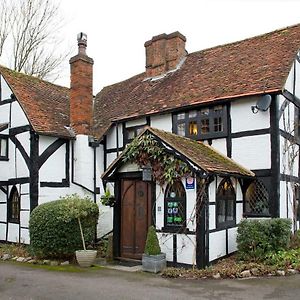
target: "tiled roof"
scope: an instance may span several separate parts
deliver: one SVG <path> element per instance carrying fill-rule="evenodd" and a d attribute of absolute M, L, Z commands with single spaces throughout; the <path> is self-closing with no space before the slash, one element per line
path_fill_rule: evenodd
<path fill-rule="evenodd" d="M 254 173 L 240 165 L 231 159 L 220 153 L 210 146 L 204 144 L 204 143 L 195 141 L 188 138 L 177 135 L 161 130 L 149 127 L 146 127 L 144 131 L 136 138 L 138 138 L 146 133 L 150 133 L 156 138 L 157 138 L 169 147 L 171 147 L 177 153 L 179 153 L 188 160 L 208 174 L 234 175 L 239 176 L 246 176 L 253 177 Z M 126 148 L 122 153 L 108 168 L 102 176 L 104 178 L 109 177 L 116 167 L 122 160 L 126 152 Z"/>
<path fill-rule="evenodd" d="M 145 72 L 122 82 L 106 87 L 95 98 L 95 135 L 101 137 L 110 126 L 112 120 L 163 112 L 181 107 L 209 103 L 220 100 L 264 93 L 280 92 L 283 88 L 294 58 L 300 46 L 300 24 L 234 43 L 223 45 L 189 54 L 180 69 L 158 80 L 153 81 L 145 80 Z"/>
<path fill-rule="evenodd" d="M 30 123 L 35 131 L 44 134 L 65 137 L 71 137 L 70 132 L 64 127 L 69 125 L 69 89 L 39 79 L 35 77 L 16 72 L 2 66 L 0 66 L 0 72 L 6 80 L 23 109 L 28 118 Z"/>

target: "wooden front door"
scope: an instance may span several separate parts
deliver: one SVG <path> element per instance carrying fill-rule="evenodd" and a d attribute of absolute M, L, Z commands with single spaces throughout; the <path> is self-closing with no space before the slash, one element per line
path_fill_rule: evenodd
<path fill-rule="evenodd" d="M 141 259 L 144 249 L 148 228 L 151 223 L 151 194 L 152 196 L 151 187 L 151 183 L 134 179 L 121 179 L 121 227 L 120 250 L 121 257 L 133 259 Z"/>

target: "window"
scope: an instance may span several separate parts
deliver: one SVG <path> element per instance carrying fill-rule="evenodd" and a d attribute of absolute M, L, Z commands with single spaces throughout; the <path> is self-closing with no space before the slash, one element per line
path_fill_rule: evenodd
<path fill-rule="evenodd" d="M 224 227 L 228 226 L 236 224 L 235 223 L 235 205 L 236 197 L 234 188 L 230 179 L 224 179 L 220 184 L 217 191 L 216 200 L 216 221 L 217 227 Z"/>
<path fill-rule="evenodd" d="M 183 185 L 180 181 L 178 181 L 171 185 L 168 185 L 166 190 L 165 197 L 165 227 L 171 229 L 177 230 L 180 228 L 185 227 L 186 215 L 186 194 L 185 189 Z"/>
<path fill-rule="evenodd" d="M 188 137 L 194 139 L 204 139 L 218 137 L 226 136 L 227 132 L 227 125 L 226 106 L 219 105 L 209 108 L 205 108 L 198 110 L 200 111 L 195 110 L 187 112 L 174 115 L 174 132 L 179 135 Z"/>
<path fill-rule="evenodd" d="M 8 206 L 8 221 L 11 222 L 15 223 L 19 223 L 20 217 L 20 198 L 17 190 L 15 186 L 14 186 L 11 191 Z"/>
<path fill-rule="evenodd" d="M 0 160 L 7 160 L 8 158 L 8 138 L 3 136 L 1 136 L 0 139 Z"/>
<path fill-rule="evenodd" d="M 245 207 L 244 209 L 245 215 L 252 215 L 267 216 L 270 214 L 269 211 L 269 197 L 268 192 L 265 186 L 262 181 L 258 180 L 254 180 L 248 187 L 245 194 Z"/>
<path fill-rule="evenodd" d="M 132 127 L 128 127 L 124 129 L 124 145 L 128 144 L 137 136 L 143 131 L 146 124 L 144 125 Z"/>

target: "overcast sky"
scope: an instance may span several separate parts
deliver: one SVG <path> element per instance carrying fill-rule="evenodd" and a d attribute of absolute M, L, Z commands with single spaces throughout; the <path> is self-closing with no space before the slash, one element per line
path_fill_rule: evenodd
<path fill-rule="evenodd" d="M 185 35 L 187 39 L 186 48 L 189 53 L 222 44 L 232 42 L 295 24 L 300 23 L 300 0 L 183 0 L 98 0 L 54 0 L 59 2 L 66 25 L 64 29 L 65 47 L 74 47 L 74 56 L 77 52 L 76 34 L 81 31 L 88 34 L 88 45 L 87 54 L 94 59 L 94 93 L 99 92 L 103 87 L 126 79 L 136 74 L 143 72 L 145 68 L 145 54 L 144 43 L 155 35 L 177 31 Z M 67 61 L 62 76 L 56 83 L 69 86 L 69 66 Z"/>

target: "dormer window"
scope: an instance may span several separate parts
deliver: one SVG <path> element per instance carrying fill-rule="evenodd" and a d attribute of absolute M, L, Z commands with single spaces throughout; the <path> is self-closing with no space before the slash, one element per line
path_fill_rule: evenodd
<path fill-rule="evenodd" d="M 227 125 L 226 106 L 219 105 L 213 107 L 179 113 L 174 116 L 174 133 L 182 136 L 186 136 L 193 139 L 200 140 L 211 138 L 223 137 L 227 135 Z"/>

